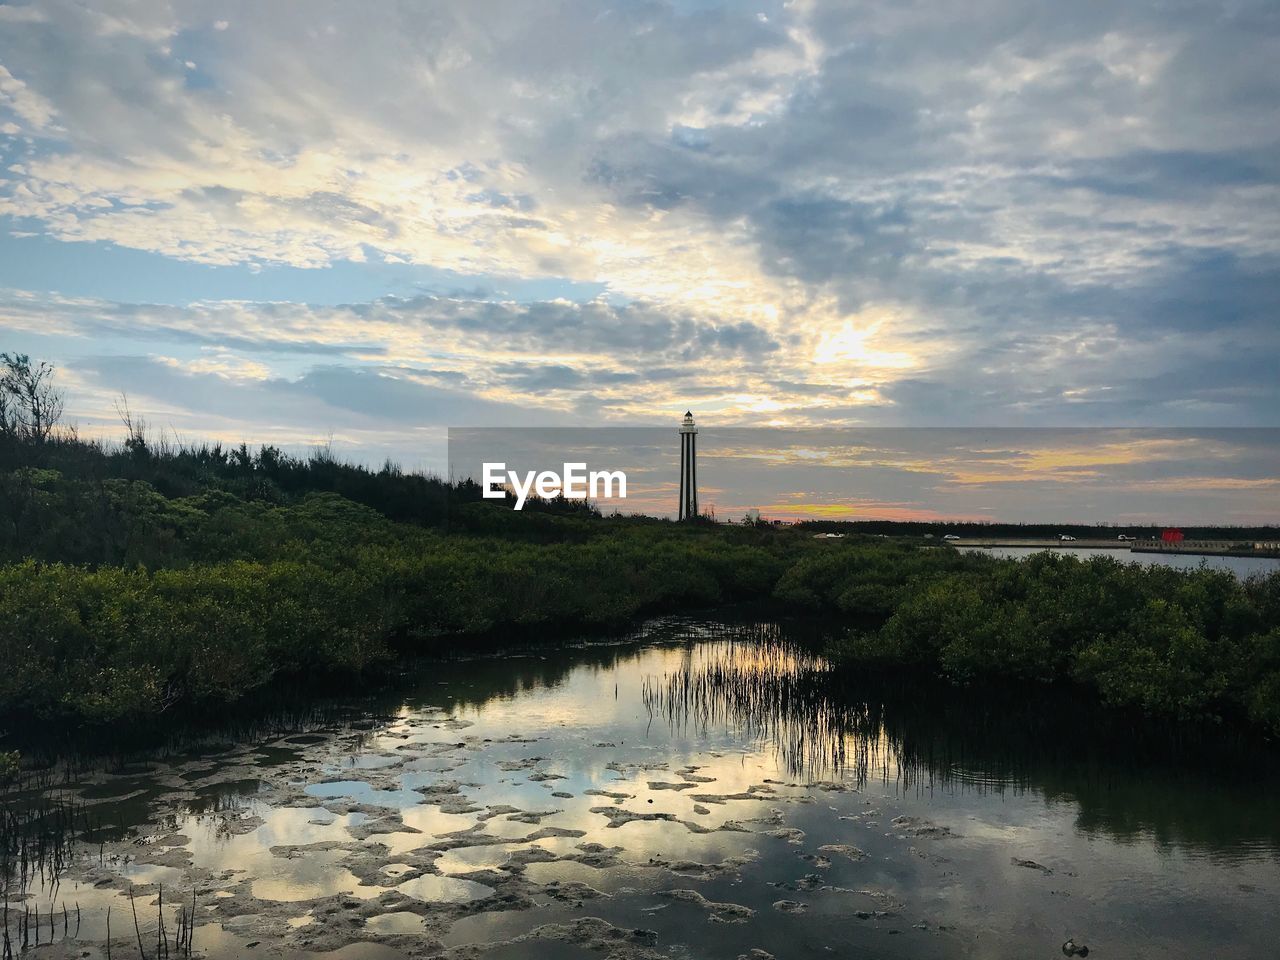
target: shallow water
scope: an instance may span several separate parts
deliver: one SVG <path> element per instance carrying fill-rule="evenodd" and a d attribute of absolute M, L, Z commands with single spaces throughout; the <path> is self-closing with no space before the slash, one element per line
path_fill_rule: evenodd
<path fill-rule="evenodd" d="M 1144 552 L 1132 552 L 1126 549 L 1077 547 L 1062 546 L 1058 547 L 960 547 L 962 552 L 979 552 L 998 557 L 1021 559 L 1048 550 L 1085 559 L 1097 556 L 1108 556 L 1122 562 L 1137 563 L 1144 566 L 1168 566 L 1177 569 L 1197 569 L 1203 566 L 1213 570 L 1226 570 L 1243 579 L 1255 575 L 1264 575 L 1280 570 L 1280 558 L 1268 557 L 1246 557 Z"/>
<path fill-rule="evenodd" d="M 9 935 L 23 909 L 40 908 L 44 955 L 103 956 L 109 906 L 114 956 L 154 955 L 160 913 L 170 934 L 195 900 L 195 953 L 209 956 L 446 957 L 740 957 L 756 949 L 781 957 L 965 957 L 1057 956 L 1069 936 L 1099 957 L 1274 956 L 1274 916 L 1280 897 L 1280 820 L 1273 769 L 1245 757 L 1216 766 L 1152 759 L 1145 731 L 1116 739 L 1085 706 L 1030 704 L 1025 713 L 982 697 L 867 686 L 834 677 L 776 624 L 655 621 L 624 644 L 428 665 L 405 693 L 348 705 L 343 722 L 77 776 L 71 784 L 29 784 L 23 799 L 62 797 L 82 804 L 85 839 L 55 884 L 36 876 L 23 900 L 11 882 Z"/>

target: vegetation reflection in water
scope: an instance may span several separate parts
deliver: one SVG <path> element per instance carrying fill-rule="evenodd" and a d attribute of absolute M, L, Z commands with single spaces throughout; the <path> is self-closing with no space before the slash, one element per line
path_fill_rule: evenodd
<path fill-rule="evenodd" d="M 101 766 L 79 761 L 30 775 L 6 807 L 46 818 L 36 831 L 8 830 L 28 851 L 6 863 L 10 906 L 43 915 L 42 937 L 101 954 L 108 907 L 118 956 L 136 956 L 128 891 L 134 890 L 148 956 L 155 954 L 158 914 L 174 928 L 196 894 L 195 952 L 219 958 L 283 950 L 311 957 L 351 943 L 342 957 L 588 955 L 651 960 L 678 950 L 730 960 L 757 948 L 781 957 L 825 956 L 827 947 L 891 956 L 1045 955 L 1073 935 L 1114 956 L 1154 951 L 1245 957 L 1264 946 L 1280 841 L 1272 812 L 1273 766 L 1220 736 L 1209 741 L 1121 720 L 1071 700 L 1036 701 L 877 678 L 834 667 L 817 654 L 824 633 L 807 623 L 672 620 L 654 621 L 621 643 L 431 664 L 394 692 L 315 705 L 280 722 L 260 717 L 219 734 Z"/>
<path fill-rule="evenodd" d="M 873 780 L 906 791 L 1036 792 L 1047 800 L 1077 805 L 1077 827 L 1126 841 L 1147 837 L 1158 843 L 1185 843 L 1202 853 L 1225 857 L 1280 856 L 1280 825 L 1273 799 L 1280 790 L 1280 757 L 1273 744 L 1211 728 L 1171 726 L 1103 709 L 1078 693 L 1035 691 L 1033 697 L 1000 689 L 958 690 L 945 684 L 852 670 L 832 663 L 777 623 L 751 624 L 737 640 L 690 647 L 679 669 L 645 678 L 642 696 L 649 713 L 676 734 L 706 736 L 716 728 L 728 728 L 769 748 L 792 777 L 848 779 L 861 789 Z"/>
<path fill-rule="evenodd" d="M 792 776 L 821 777 L 851 773 L 861 785 L 874 765 L 889 756 L 881 750 L 880 731 L 869 714 L 850 710 L 829 696 L 833 673 L 828 662 L 800 646 L 783 642 L 784 635 L 775 623 L 756 627 L 750 639 L 691 649 L 688 661 L 677 672 L 646 678 L 643 691 L 644 703 L 654 715 L 663 717 L 682 736 L 690 731 L 704 737 L 712 727 L 728 726 L 738 729 L 744 737 L 773 743 Z"/>

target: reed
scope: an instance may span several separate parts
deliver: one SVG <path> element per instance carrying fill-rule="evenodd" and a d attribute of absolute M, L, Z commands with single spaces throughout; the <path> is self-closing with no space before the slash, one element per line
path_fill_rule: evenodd
<path fill-rule="evenodd" d="M 128 890 L 133 926 L 140 960 L 170 960 L 174 957 L 191 958 L 194 947 L 195 920 L 197 905 L 196 893 L 193 886 L 189 908 L 184 902 L 179 908 L 175 930 L 171 938 L 164 909 L 164 889 L 162 884 L 158 889 L 156 904 L 155 939 L 155 953 L 150 959 L 144 946 L 144 939 L 132 886 Z M 108 956 L 110 956 L 110 929 L 108 917 Z"/>
<path fill-rule="evenodd" d="M 100 861 L 104 853 L 103 824 L 88 805 L 70 794 L 59 792 L 68 768 L 47 768 L 27 771 L 21 778 L 9 783 L 0 794 L 0 915 L 0 960 L 12 960 L 25 951 L 58 942 L 75 941 L 80 935 L 84 917 L 80 902 L 60 897 L 61 881 L 75 859 L 96 848 Z M 190 957 L 193 948 L 197 897 L 193 888 L 190 902 L 179 905 L 176 930 L 169 930 L 165 907 L 163 887 L 157 895 L 155 958 Z M 146 957 L 132 887 L 128 893 L 134 920 L 139 956 Z M 107 955 L 111 957 L 111 907 L 107 910 Z M 33 902 L 32 891 L 39 891 L 39 902 Z"/>

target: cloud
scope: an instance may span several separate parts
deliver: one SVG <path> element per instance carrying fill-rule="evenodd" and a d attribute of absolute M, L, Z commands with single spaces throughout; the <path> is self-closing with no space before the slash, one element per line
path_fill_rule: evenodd
<path fill-rule="evenodd" d="M 232 402 L 230 395 L 254 396 L 267 387 L 291 399 L 303 392 L 322 402 L 319 406 L 298 405 L 288 431 L 308 422 L 319 431 L 343 410 L 342 422 L 355 429 L 349 414 L 360 413 L 364 429 L 375 430 L 377 421 L 430 423 L 580 421 L 586 418 L 671 417 L 671 389 L 731 393 L 756 376 L 780 345 L 748 322 L 676 315 L 643 303 L 542 301 L 529 304 L 422 297 L 326 307 L 287 303 L 210 302 L 181 307 L 115 303 L 87 298 L 51 298 L 12 291 L 0 297 L 0 324 L 9 332 L 6 345 L 29 349 L 27 339 L 54 336 L 63 344 L 62 366 L 76 379 L 91 375 L 94 408 L 73 408 L 77 415 L 102 418 L 103 395 L 127 390 L 139 405 L 151 401 L 190 424 L 202 417 L 240 419 L 246 434 L 259 435 L 258 417 L 272 417 L 275 407 L 258 399 Z M 118 360 L 101 350 L 115 344 Z"/>
<path fill-rule="evenodd" d="M 726 423 L 1276 423 L 1280 282 L 1280 82 L 1280 23 L 1263 0 L 1183 6 L 1040 4 L 998 0 L 928 3 L 609 4 L 578 0 L 541 8 L 510 0 L 435 5 L 99 3 L 48 0 L 0 9 L 0 134 L 5 161 L 0 193 L 12 227 L 78 248 L 88 264 L 105 243 L 176 261 L 264 271 L 382 261 L 452 272 L 467 295 L 368 298 L 337 308 L 312 305 L 303 278 L 290 302 L 203 301 L 171 308 L 42 294 L 2 305 L 9 330 L 44 338 L 73 363 L 92 337 L 119 354 L 205 363 L 207 375 L 299 384 L 322 368 L 354 370 L 361 392 L 386 394 L 394 377 L 451 378 L 479 401 L 566 415 L 648 420 L 692 401 Z M 501 278 L 582 285 L 598 298 L 573 305 L 546 294 L 508 303 Z"/>
<path fill-rule="evenodd" d="M 393 370 L 362 369 L 335 365 L 314 367 L 296 378 L 269 376 L 231 364 L 188 363 L 168 356 L 84 356 L 75 361 L 74 374 L 85 388 L 78 400 L 91 395 L 104 407 L 124 397 L 133 414 L 142 416 L 155 431 L 190 441 L 277 443 L 296 449 L 339 441 L 344 457 L 377 464 L 389 456 L 404 464 L 443 471 L 445 428 L 453 425 L 530 426 L 564 419 L 564 414 L 481 398 L 465 387 L 440 386 Z M 99 408 L 91 432 L 117 437 L 121 431 L 117 417 Z"/>
<path fill-rule="evenodd" d="M 0 111 L 6 111 L 22 121 L 23 127 L 14 127 L 14 132 L 25 129 L 35 132 L 41 131 L 50 126 L 55 115 L 55 110 L 49 102 L 25 83 L 15 77 L 0 62 Z M 18 20 L 12 22 L 39 22 Z M 0 6 L 0 11 L 8 9 Z"/>
<path fill-rule="evenodd" d="M 848 519 L 956 519 L 1095 522 L 1103 518 L 1163 523 L 1175 517 L 1188 524 L 1214 518 L 1224 522 L 1269 521 L 1280 471 L 1280 430 L 988 429 L 857 428 L 788 430 L 703 426 L 699 438 L 699 472 L 703 506 L 714 505 L 720 517 L 739 517 L 752 506 L 770 518 L 818 517 Z M 481 462 L 502 457 L 530 467 L 557 467 L 567 454 L 590 463 L 607 463 L 628 473 L 629 499 L 649 510 L 670 511 L 676 498 L 677 449 L 673 423 L 667 427 L 535 430 L 499 429 L 456 431 L 449 434 L 452 470 L 478 476 Z"/>
<path fill-rule="evenodd" d="M 200 302 L 182 308 L 147 304 L 124 304 L 87 298 L 47 298 L 19 291 L 0 292 L 0 315 L 10 329 L 56 329 L 69 336 L 170 338 L 193 343 L 305 353 L 345 352 L 351 355 L 442 356 L 475 352 L 483 356 L 591 356 L 698 361 L 703 358 L 747 358 L 756 363 L 779 350 L 779 343 L 758 326 L 749 322 L 680 314 L 641 302 L 614 305 L 599 300 L 582 303 L 561 300 L 521 303 L 422 296 L 329 307 L 290 303 Z"/>

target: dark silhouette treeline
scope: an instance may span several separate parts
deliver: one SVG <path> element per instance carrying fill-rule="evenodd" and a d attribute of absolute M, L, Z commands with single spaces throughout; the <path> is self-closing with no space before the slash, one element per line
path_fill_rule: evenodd
<path fill-rule="evenodd" d="M 0 431 L 0 557 L 34 556 L 80 563 L 150 562 L 155 556 L 131 556 L 150 501 L 154 508 L 161 500 L 206 504 L 235 502 L 281 506 L 298 503 L 313 494 L 332 494 L 374 510 L 391 521 L 460 532 L 497 533 L 519 539 L 548 540 L 574 536 L 574 530 L 546 522 L 546 516 L 596 518 L 600 513 L 590 502 L 530 497 L 519 515 L 504 501 L 483 500 L 481 486 L 470 478 L 452 482 L 429 474 L 403 471 L 389 462 L 379 469 L 343 462 L 323 447 L 304 457 L 290 455 L 273 446 L 186 445 L 148 438 L 143 427 L 131 420 L 123 444 L 81 439 L 72 430 L 37 442 L 12 432 Z"/>

